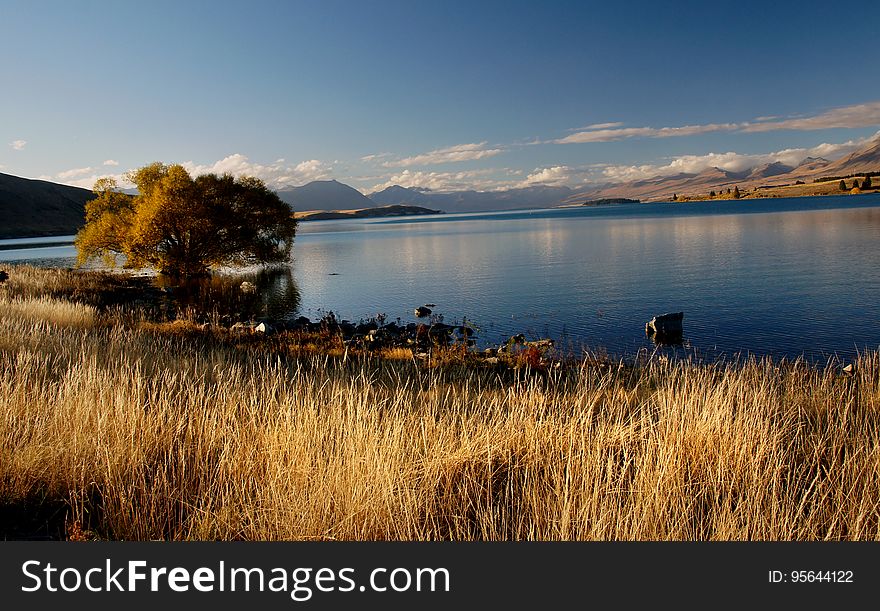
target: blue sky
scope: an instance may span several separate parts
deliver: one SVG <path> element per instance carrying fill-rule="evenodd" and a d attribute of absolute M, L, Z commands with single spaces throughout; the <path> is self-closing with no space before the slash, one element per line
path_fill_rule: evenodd
<path fill-rule="evenodd" d="M 839 158 L 880 130 L 880 52 L 876 40 L 880 16 L 861 3 L 759 2 L 358 2 L 316 1 L 60 2 L 0 0 L 0 117 L 0 172 L 90 187 L 98 176 L 115 175 L 156 160 L 184 163 L 194 172 L 225 171 L 257 175 L 276 188 L 334 177 L 367 192 L 393 183 L 439 189 L 496 189 L 542 184 L 581 186 L 719 166 L 733 170 L 777 159 L 793 164 L 809 154 Z"/>

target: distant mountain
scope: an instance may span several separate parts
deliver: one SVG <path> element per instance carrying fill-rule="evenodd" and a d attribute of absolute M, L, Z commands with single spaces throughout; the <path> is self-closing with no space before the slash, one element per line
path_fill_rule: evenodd
<path fill-rule="evenodd" d="M 410 205 L 425 206 L 442 210 L 448 213 L 465 212 L 474 212 L 552 207 L 562 204 L 572 195 L 573 191 L 567 187 L 538 186 L 500 191 L 477 191 L 439 192 L 406 188 L 396 185 L 368 195 L 378 205 Z"/>
<path fill-rule="evenodd" d="M 95 196 L 90 190 L 38 180 L 27 179 L 0 173 L 0 238 L 30 237 L 74 234 L 83 226 L 85 215 L 84 208 L 86 202 Z"/>
<path fill-rule="evenodd" d="M 795 169 L 799 172 L 812 172 L 821 170 L 832 162 L 821 157 L 806 157 Z"/>
<path fill-rule="evenodd" d="M 750 171 L 746 177 L 747 180 L 763 179 L 790 173 L 794 168 L 777 161 L 777 162 L 768 163 L 754 168 Z"/>
<path fill-rule="evenodd" d="M 880 171 L 880 133 L 878 136 L 871 140 L 868 145 L 858 150 L 847 156 L 825 166 L 822 170 L 822 174 L 826 176 L 842 176 L 859 173 L 866 172 Z"/>
<path fill-rule="evenodd" d="M 423 190 L 407 188 L 397 185 L 393 185 L 381 191 L 369 194 L 368 197 L 375 203 L 383 205 L 422 205 L 429 204 L 434 199 L 436 199 L 436 194 L 432 195 L 430 191 L 426 192 Z"/>
<path fill-rule="evenodd" d="M 679 174 L 672 176 L 661 176 L 629 182 L 603 186 L 578 192 L 568 199 L 570 204 L 589 199 L 623 197 L 639 198 L 643 200 L 671 198 L 673 194 L 686 195 L 705 194 L 712 190 L 718 191 L 736 186 L 741 190 L 764 186 L 791 185 L 799 181 L 809 183 L 818 178 L 832 176 L 845 176 L 880 170 L 880 134 L 862 148 L 845 157 L 833 162 L 820 158 L 809 157 L 793 168 L 780 162 L 774 162 L 759 166 L 743 172 L 730 172 L 716 167 L 710 168 L 698 174 Z"/>
<path fill-rule="evenodd" d="M 336 180 L 314 181 L 302 186 L 278 191 L 279 198 L 292 206 L 295 211 L 324 210 L 350 210 L 374 207 L 375 203 L 357 190 Z"/>

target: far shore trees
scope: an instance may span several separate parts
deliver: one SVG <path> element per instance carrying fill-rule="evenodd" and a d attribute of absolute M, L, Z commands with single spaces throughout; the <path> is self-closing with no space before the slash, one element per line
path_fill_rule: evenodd
<path fill-rule="evenodd" d="M 844 191 L 848 190 L 847 189 L 846 184 L 844 180 L 840 180 L 839 185 L 839 190 Z"/>
<path fill-rule="evenodd" d="M 137 187 L 138 196 L 122 193 L 114 179 L 99 179 L 93 188 L 97 197 L 86 204 L 86 225 L 76 236 L 79 264 L 100 256 L 112 267 L 122 255 L 126 267 L 153 267 L 165 274 L 182 277 L 200 276 L 215 266 L 283 262 L 289 258 L 296 227 L 291 208 L 257 178 L 210 174 L 193 177 L 182 166 L 153 163 L 130 173 L 127 177 Z"/>
<path fill-rule="evenodd" d="M 862 183 L 861 189 L 864 190 L 872 189 L 872 183 L 871 176 L 867 175 L 864 179 Z"/>

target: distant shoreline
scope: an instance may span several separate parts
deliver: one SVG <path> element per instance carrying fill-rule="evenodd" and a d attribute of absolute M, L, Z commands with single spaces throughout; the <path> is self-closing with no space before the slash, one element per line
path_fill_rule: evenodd
<path fill-rule="evenodd" d="M 354 210 L 340 210 L 326 211 L 318 210 L 295 212 L 295 218 L 299 221 L 307 221 L 382 218 L 447 214 L 443 211 L 414 206 L 398 205 Z M 742 192 L 739 200 L 800 198 L 859 195 L 876 195 L 880 192 L 877 188 L 857 193 L 849 191 L 840 191 L 835 181 L 834 188 L 825 189 L 821 192 L 809 192 L 811 187 L 816 187 L 819 183 L 760 188 L 756 191 Z M 631 203 L 643 204 L 666 203 L 678 203 L 737 199 L 725 191 L 713 197 L 706 194 L 677 195 L 677 199 L 665 198 L 653 198 L 640 201 L 633 199 Z M 554 209 L 568 209 L 588 207 L 625 205 L 630 202 L 604 200 L 600 205 L 593 200 L 587 203 L 568 203 L 546 208 L 538 208 L 474 211 L 466 214 L 509 212 L 523 212 L 531 210 Z M 0 232 L 0 241 L 14 240 L 58 238 L 72 235 L 69 229 L 64 231 L 9 234 Z M 53 242 L 44 246 L 59 245 Z M 11 245 L 4 249 L 12 249 Z M 64 244 L 71 243 L 64 240 Z M 622 200 L 626 198 L 614 198 Z"/>
<path fill-rule="evenodd" d="M 380 207 L 351 210 L 339 210 L 325 211 L 319 210 L 295 212 L 295 218 L 299 221 L 335 220 L 350 219 L 377 218 L 424 215 L 443 214 L 442 210 L 435 210 L 418 206 L 404 205 L 390 205 Z"/>
<path fill-rule="evenodd" d="M 733 189 L 735 185 L 731 185 L 728 193 L 728 188 L 721 189 L 713 196 L 711 192 L 696 194 L 678 194 L 676 199 L 664 198 L 650 199 L 645 202 L 650 203 L 666 201 L 680 202 L 689 201 L 704 201 L 738 199 L 798 198 L 874 194 L 880 192 L 877 188 L 866 190 L 858 190 L 854 192 L 850 187 L 843 191 L 839 187 L 839 181 L 834 180 L 815 183 L 806 183 L 774 186 L 776 185 L 761 186 L 741 190 L 738 198 L 734 196 Z M 853 181 L 847 179 L 846 184 L 850 185 Z"/>

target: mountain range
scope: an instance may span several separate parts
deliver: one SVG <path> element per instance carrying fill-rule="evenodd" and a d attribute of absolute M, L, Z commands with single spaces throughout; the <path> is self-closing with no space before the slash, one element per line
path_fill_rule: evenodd
<path fill-rule="evenodd" d="M 572 203 L 585 199 L 625 197 L 652 200 L 670 199 L 673 195 L 697 195 L 737 186 L 741 190 L 764 186 L 779 186 L 793 184 L 799 181 L 807 183 L 821 177 L 840 177 L 871 172 L 880 171 L 880 134 L 861 148 L 844 157 L 832 162 L 822 158 L 808 157 L 793 167 L 777 161 L 738 172 L 734 172 L 715 167 L 711 167 L 698 173 L 681 173 L 670 176 L 661 176 L 628 182 L 604 185 L 579 191 L 569 198 L 566 203 Z"/>
<path fill-rule="evenodd" d="M 439 210 L 449 213 L 542 208 L 582 203 L 587 200 L 618 198 L 634 198 L 642 200 L 668 200 L 674 195 L 699 195 L 736 186 L 741 190 L 765 186 L 781 186 L 799 182 L 809 183 L 820 177 L 840 177 L 880 171 L 880 134 L 858 150 L 835 161 L 809 156 L 793 167 L 776 161 L 737 172 L 712 167 L 697 173 L 684 173 L 574 190 L 568 187 L 543 185 L 497 191 L 473 191 L 441 192 L 395 185 L 367 195 L 336 180 L 314 181 L 302 186 L 278 190 L 278 195 L 298 212 L 360 210 L 382 206 L 417 206 Z M 74 234 L 84 223 L 84 205 L 93 195 L 91 191 L 76 187 L 0 174 L 0 238 Z"/>

